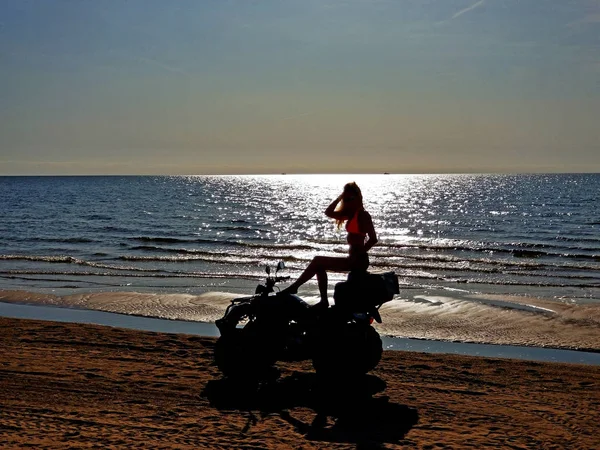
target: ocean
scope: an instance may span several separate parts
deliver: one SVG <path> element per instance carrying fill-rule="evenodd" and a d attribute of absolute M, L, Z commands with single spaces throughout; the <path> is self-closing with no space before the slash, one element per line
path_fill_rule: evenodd
<path fill-rule="evenodd" d="M 371 271 L 394 271 L 399 277 L 401 294 L 381 308 L 380 333 L 392 336 L 497 344 L 600 350 L 600 174 L 563 174 L 349 175 L 107 176 L 0 177 L 0 301 L 86 309 L 159 318 L 210 322 L 221 316 L 231 298 L 252 293 L 256 284 L 265 277 L 265 265 L 275 266 L 280 259 L 287 265 L 282 274 L 295 278 L 315 255 L 343 256 L 347 250 L 345 233 L 322 213 L 347 182 L 354 181 L 362 188 L 365 206 L 372 216 L 380 242 L 371 250 Z M 315 281 L 302 286 L 299 295 L 311 302 L 318 299 Z M 330 274 L 330 291 L 346 275 Z"/>

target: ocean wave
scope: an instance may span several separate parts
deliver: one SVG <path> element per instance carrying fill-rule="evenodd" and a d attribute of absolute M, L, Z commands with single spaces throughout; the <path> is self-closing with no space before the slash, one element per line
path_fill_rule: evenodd
<path fill-rule="evenodd" d="M 0 255 L 0 260 L 16 260 L 33 261 L 53 263 L 77 263 L 77 259 L 71 256 L 62 255 L 56 256 L 49 256 L 27 255 Z"/>
<path fill-rule="evenodd" d="M 267 233 L 271 231 L 267 229 L 259 227 L 255 225 L 230 225 L 229 223 L 236 223 L 236 221 L 232 221 L 226 224 L 214 224 L 211 226 L 221 231 L 238 232 L 245 233 Z"/>
<path fill-rule="evenodd" d="M 540 259 L 545 257 L 557 259 L 600 261 L 600 255 L 594 254 L 571 253 L 521 249 L 482 248 L 464 247 L 450 247 L 426 245 L 406 245 L 384 244 L 376 247 L 372 253 L 388 257 L 404 256 L 408 258 L 422 256 L 397 251 L 409 248 L 413 248 L 421 250 L 437 252 L 441 251 L 482 253 L 487 255 L 502 253 L 521 259 Z M 231 240 L 188 240 L 176 238 L 147 238 L 142 240 L 153 243 L 182 244 L 182 243 L 209 244 L 216 246 L 238 247 L 271 251 L 283 250 L 298 251 L 307 250 L 316 252 L 324 252 L 326 248 L 304 243 L 284 244 Z M 202 254 L 211 252 L 206 250 L 178 247 L 168 247 L 157 245 L 138 245 L 128 247 L 132 250 L 172 253 Z M 460 257 L 451 254 L 447 256 L 433 253 L 425 257 L 431 258 L 454 257 L 462 260 L 486 262 L 492 264 L 491 259 Z M 329 250 L 338 253 L 346 253 L 347 249 L 338 242 L 329 242 Z M 391 249 L 396 251 L 392 253 L 382 253 L 382 249 Z M 510 264 L 505 260 L 496 260 L 500 263 Z"/>
<path fill-rule="evenodd" d="M 199 271 L 188 272 L 182 271 L 169 271 L 157 269 L 132 268 L 103 265 L 89 265 L 94 268 L 112 270 L 107 272 L 94 271 L 94 272 L 64 270 L 60 271 L 28 269 L 17 269 L 0 271 L 0 276 L 7 277 L 13 277 L 21 275 L 40 276 L 67 276 L 120 277 L 171 278 L 198 278 L 263 279 L 265 274 L 259 269 L 257 263 L 257 272 L 249 273 L 229 271 L 225 272 Z M 448 283 L 470 285 L 520 286 L 527 287 L 555 287 L 564 288 L 568 287 L 583 288 L 600 288 L 600 283 L 563 283 L 546 281 L 541 279 L 537 280 L 501 279 L 486 279 L 459 277 L 455 275 L 447 275 L 423 271 L 414 267 L 404 271 L 397 271 L 397 277 L 404 279 L 425 279 Z"/>
<path fill-rule="evenodd" d="M 510 275 L 514 277 L 533 276 L 543 279 L 547 278 L 581 280 L 599 280 L 595 273 L 600 267 L 589 265 L 577 265 L 535 264 L 531 263 L 517 264 L 505 261 L 481 260 L 467 260 L 451 257 L 418 255 L 406 256 L 384 256 L 378 255 L 371 258 L 371 267 L 376 268 L 384 268 L 401 272 L 407 270 L 435 271 L 437 275 L 444 272 L 458 272 L 462 273 Z M 205 263 L 226 264 L 230 266 L 260 267 L 268 263 L 281 260 L 287 262 L 289 270 L 302 270 L 312 258 L 312 254 L 301 255 L 264 253 L 244 254 L 215 252 L 199 250 L 176 249 L 172 251 L 177 254 L 157 255 L 120 255 L 116 259 L 121 261 L 147 263 Z M 168 271 L 163 267 L 141 267 L 101 261 L 90 261 L 67 255 L 52 256 L 36 255 L 0 255 L 0 260 L 18 260 L 51 264 L 71 264 L 111 270 L 128 271 L 161 272 Z M 514 269 L 525 269 L 520 272 Z"/>
<path fill-rule="evenodd" d="M 579 249 L 584 250 L 589 248 L 584 245 L 561 245 L 551 242 L 555 240 L 561 243 L 566 242 L 580 243 L 589 240 L 593 242 L 600 242 L 600 239 L 584 239 L 564 237 L 554 237 L 550 240 L 546 240 L 543 242 L 530 242 L 526 236 L 519 240 L 515 240 L 516 236 L 512 235 L 510 240 L 502 240 L 500 236 L 494 241 L 441 238 L 412 238 L 408 240 L 400 242 L 380 241 L 378 245 L 397 247 L 411 247 L 429 249 L 452 249 L 470 251 L 484 250 L 488 251 L 493 250 L 510 250 L 516 248 L 534 248 L 567 250 L 572 249 Z M 589 250 L 594 250 L 594 247 Z"/>
<path fill-rule="evenodd" d="M 214 254 L 214 252 L 204 250 L 200 250 L 183 248 L 161 247 L 152 245 L 141 245 L 139 246 L 134 246 L 130 247 L 131 250 L 138 251 L 152 252 L 186 254 L 199 254 L 197 255 L 206 254 Z"/>
<path fill-rule="evenodd" d="M 32 243 L 36 242 L 55 243 L 68 243 L 81 244 L 94 243 L 101 242 L 97 239 L 94 239 L 86 237 L 80 237 L 76 236 L 72 237 L 18 237 L 14 236 L 6 240 L 14 242 L 21 242 Z"/>
<path fill-rule="evenodd" d="M 287 262 L 298 261 L 308 261 L 308 259 L 300 258 L 290 255 L 241 255 L 231 254 L 226 256 L 221 253 L 203 252 L 199 253 L 191 252 L 192 253 L 169 256 L 162 256 L 122 255 L 117 258 L 124 261 L 161 262 L 171 262 L 175 263 L 186 262 L 210 262 L 245 265 L 262 264 L 265 260 L 276 261 L 282 260 Z"/>
<path fill-rule="evenodd" d="M 599 247 L 555 245 L 549 243 L 507 242 L 491 242 L 455 240 L 451 239 L 439 240 L 435 239 L 436 243 L 431 240 L 400 242 L 393 242 L 382 240 L 378 243 L 376 249 L 390 249 L 400 251 L 413 249 L 418 250 L 435 252 L 478 253 L 493 255 L 494 254 L 505 254 L 520 258 L 559 257 L 599 260 L 600 256 L 596 253 Z M 183 243 L 192 243 L 235 246 L 253 248 L 303 250 L 322 251 L 326 247 L 345 245 L 341 238 L 313 238 L 306 241 L 290 243 L 278 243 L 270 242 L 260 237 L 245 237 L 243 241 L 231 236 L 220 239 L 182 238 L 141 236 L 127 239 L 137 241 L 172 244 Z M 239 227 L 231 227 L 231 231 L 235 231 Z"/>
<path fill-rule="evenodd" d="M 91 214 L 91 215 L 84 216 L 85 219 L 95 221 L 93 220 L 103 221 L 107 221 L 114 220 L 114 218 L 108 215 L 95 214 Z"/>
<path fill-rule="evenodd" d="M 190 248 L 174 247 L 164 247 L 149 245 L 131 246 L 129 250 L 157 253 L 163 253 L 191 255 L 223 255 L 223 251 L 214 251 Z M 277 258 L 281 257 L 280 254 L 270 254 L 269 251 L 276 251 L 289 250 L 293 251 L 310 250 L 314 248 L 307 246 L 283 245 L 250 245 L 244 243 L 243 247 L 264 251 L 260 255 L 266 258 Z M 292 255 L 284 256 L 285 258 L 292 259 L 296 258 Z M 136 258 L 133 255 L 124 257 L 125 258 Z M 147 256 L 146 259 L 151 259 L 153 256 Z M 232 253 L 241 256 L 239 253 Z"/>
<path fill-rule="evenodd" d="M 128 240 L 145 242 L 168 243 L 186 243 L 207 242 L 211 242 L 213 241 L 198 238 L 198 239 L 183 238 L 163 237 L 139 236 L 135 237 L 130 237 L 126 239 Z"/>
<path fill-rule="evenodd" d="M 59 256 L 48 256 L 26 255 L 0 255 L 0 260 L 18 260 L 49 263 L 70 264 L 100 268 L 116 270 L 138 271 L 140 270 L 149 271 L 153 271 L 157 272 L 162 270 L 159 269 L 144 269 L 128 266 L 118 266 L 111 264 L 83 260 L 75 257 L 65 255 Z"/>
<path fill-rule="evenodd" d="M 513 279 L 509 280 L 504 279 L 502 280 L 493 280 L 485 279 L 487 280 L 468 278 L 455 278 L 450 277 L 446 278 L 442 278 L 443 281 L 461 284 L 480 285 L 510 286 L 533 287 L 556 288 L 565 288 L 569 287 L 580 288 L 600 288 L 600 283 L 584 283 L 578 284 L 560 283 L 556 283 L 540 281 L 521 281 Z"/>
<path fill-rule="evenodd" d="M 525 273 L 517 271 L 503 271 L 502 273 L 506 275 L 523 276 L 534 276 L 544 278 L 556 278 L 578 280 L 592 280 L 596 281 L 600 283 L 600 278 L 596 276 L 588 275 L 573 275 L 561 273 L 557 273 L 553 274 L 549 273 Z"/>
<path fill-rule="evenodd" d="M 263 248 L 269 250 L 312 250 L 319 251 L 324 249 L 321 247 L 304 243 L 285 244 L 271 243 L 261 243 L 245 242 L 239 241 L 234 243 L 239 246 L 253 248 Z"/>
<path fill-rule="evenodd" d="M 489 272 L 500 272 L 516 268 L 528 270 L 551 270 L 555 271 L 559 270 L 580 271 L 600 271 L 600 266 L 588 263 L 578 264 L 570 261 L 566 262 L 539 262 L 502 259 L 478 258 L 470 258 L 447 255 L 439 255 L 433 254 L 429 255 L 409 254 L 384 254 L 376 251 L 372 253 L 372 265 L 376 261 L 380 261 L 385 265 L 384 261 L 393 262 L 400 267 L 411 263 L 406 261 L 416 261 L 429 262 L 437 264 L 453 263 L 462 267 L 477 267 L 476 271 Z"/>
<path fill-rule="evenodd" d="M 444 271 L 489 274 L 512 275 L 517 277 L 528 276 L 533 276 L 541 278 L 553 278 L 570 279 L 595 280 L 600 282 L 600 277 L 594 274 L 586 275 L 565 273 L 564 271 L 549 272 L 542 267 L 536 267 L 537 270 L 519 271 L 504 266 L 498 267 L 475 267 L 470 265 L 460 264 L 437 263 L 433 262 L 428 264 L 423 262 L 415 263 L 404 263 L 393 265 L 385 261 L 372 261 L 370 266 L 377 267 L 386 267 L 393 268 L 397 270 L 410 269 Z"/>
<path fill-rule="evenodd" d="M 34 270 L 14 270 L 0 271 L 0 276 L 11 278 L 16 278 L 20 276 L 61 276 L 84 277 L 139 278 L 154 278 L 163 279 L 174 278 L 178 279 L 183 278 L 189 278 L 196 279 L 203 278 L 261 280 L 265 278 L 264 272 L 258 273 L 207 272 L 156 272 L 155 270 L 143 269 L 139 269 L 134 273 L 112 272 L 68 271 Z M 40 278 L 40 280 L 51 281 L 46 278 Z"/>
<path fill-rule="evenodd" d="M 511 262 L 504 259 L 492 260 L 490 255 L 486 258 L 477 258 L 453 255 L 452 253 L 478 253 L 487 255 L 502 254 L 519 259 L 540 259 L 545 257 L 557 259 L 600 261 L 600 255 L 595 254 L 573 253 L 554 251 L 530 250 L 526 247 L 544 249 L 542 244 L 523 244 L 523 248 L 504 248 L 489 246 L 474 246 L 436 245 L 420 243 L 405 243 L 401 244 L 383 243 L 373 249 L 372 254 L 382 257 L 396 257 L 417 258 L 422 257 L 433 259 L 453 258 L 457 260 L 483 263 L 488 264 L 511 264 L 524 265 L 524 262 Z M 239 247 L 271 251 L 281 250 L 322 252 L 327 249 L 323 244 L 319 245 L 303 243 L 281 244 L 277 243 L 233 240 L 211 240 L 151 237 L 138 237 L 130 239 L 153 243 L 179 244 L 184 243 L 209 244 L 217 246 Z M 198 254 L 211 253 L 208 251 L 199 249 L 176 247 L 168 247 L 157 245 L 140 245 L 128 247 L 132 250 L 171 253 Z M 338 241 L 325 240 L 329 250 L 335 253 L 345 253 L 347 248 Z M 419 255 L 404 252 L 405 249 L 414 249 L 432 252 L 428 255 Z M 565 264 L 545 262 L 545 265 L 560 267 Z M 439 251 L 453 252 L 445 255 L 440 255 Z M 384 254 L 386 249 L 393 251 Z M 287 258 L 293 259 L 293 254 Z"/>
<path fill-rule="evenodd" d="M 277 244 L 261 243 L 255 243 L 261 240 L 260 238 L 245 237 L 246 241 L 242 241 L 232 236 L 228 236 L 223 239 L 211 238 L 213 239 L 201 238 L 197 237 L 193 238 L 154 237 L 146 236 L 140 236 L 136 237 L 130 237 L 126 239 L 129 241 L 133 241 L 158 244 L 202 244 L 247 247 L 277 247 Z M 170 251 L 175 249 L 168 247 L 160 247 L 156 246 L 155 248 L 161 250 Z M 136 245 L 131 247 L 135 249 Z M 291 246 L 291 248 L 295 248 L 295 246 Z"/>
<path fill-rule="evenodd" d="M 574 243 L 583 242 L 587 242 L 594 243 L 598 245 L 600 245 L 600 238 L 594 237 L 587 237 L 579 236 L 575 237 L 565 236 L 556 236 L 554 239 L 558 241 L 571 242 L 576 242 Z M 590 225 L 600 225 L 600 221 L 599 223 L 593 224 L 587 224 Z"/>
<path fill-rule="evenodd" d="M 598 249 L 575 248 L 563 247 L 555 247 L 537 246 L 540 244 L 531 244 L 533 248 L 540 248 L 540 250 L 530 250 L 526 248 L 513 248 L 504 244 L 482 245 L 484 244 L 470 246 L 464 245 L 438 244 L 424 243 L 378 243 L 377 247 L 398 250 L 412 249 L 421 251 L 463 253 L 482 253 L 490 255 L 504 254 L 517 258 L 524 258 L 537 259 L 541 258 L 566 259 L 572 259 L 596 261 L 600 261 L 600 254 L 592 253 L 582 253 L 582 251 L 587 251 L 594 252 Z"/>
<path fill-rule="evenodd" d="M 128 234 L 136 231 L 124 226 L 106 225 L 106 226 L 101 227 L 97 230 L 104 232 L 103 233 L 113 232 L 118 233 L 126 233 Z"/>

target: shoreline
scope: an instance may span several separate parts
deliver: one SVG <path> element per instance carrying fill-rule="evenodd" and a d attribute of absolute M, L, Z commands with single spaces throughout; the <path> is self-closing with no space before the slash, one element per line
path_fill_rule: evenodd
<path fill-rule="evenodd" d="M 280 379 L 259 389 L 226 381 L 211 361 L 216 338 L 131 330 L 96 325 L 0 318 L 0 339 L 5 351 L 0 354 L 0 447 L 8 449 L 35 448 L 122 448 L 133 446 L 188 449 L 207 448 L 303 448 L 307 449 L 398 448 L 434 448 L 442 445 L 451 448 L 597 448 L 600 444 L 597 432 L 597 409 L 600 402 L 600 367 L 414 352 L 384 351 L 380 365 L 361 383 L 323 391 L 309 362 L 279 363 Z"/>
<path fill-rule="evenodd" d="M 0 302 L 0 318 L 28 319 L 55 322 L 89 324 L 143 331 L 185 334 L 208 337 L 219 337 L 219 332 L 214 323 L 152 318 L 138 315 L 129 315 L 86 309 L 79 309 L 56 306 L 48 306 Z M 584 364 L 600 366 L 600 351 L 583 349 L 572 349 L 494 344 L 484 344 L 472 342 L 445 341 L 413 338 L 402 338 L 382 334 L 379 329 L 385 350 L 421 352 L 435 354 L 454 354 L 481 357 L 504 358 L 532 361 Z"/>
<path fill-rule="evenodd" d="M 415 288 L 403 291 L 393 300 L 383 305 L 380 311 L 384 322 L 376 327 L 381 335 L 438 342 L 517 347 L 551 349 L 593 353 L 600 350 L 600 303 L 577 303 L 571 300 L 497 294 L 489 295 L 432 289 Z M 163 290 L 148 286 L 141 290 L 139 286 L 118 287 L 113 290 L 99 289 L 89 290 L 78 288 L 63 290 L 32 289 L 28 286 L 20 286 L 13 290 L 0 290 L 0 302 L 75 308 L 163 319 L 213 323 L 221 317 L 233 298 L 253 292 L 251 281 L 223 280 L 221 285 L 199 286 L 192 290 L 186 288 Z M 319 300 L 314 286 L 307 282 L 308 287 L 301 297 L 310 304 Z"/>

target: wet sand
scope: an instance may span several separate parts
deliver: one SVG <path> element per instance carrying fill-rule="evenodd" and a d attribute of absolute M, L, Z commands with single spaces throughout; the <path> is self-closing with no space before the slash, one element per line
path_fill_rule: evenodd
<path fill-rule="evenodd" d="M 94 325 L 0 318 L 0 448 L 189 448 L 471 448 L 600 448 L 597 420 L 600 415 L 600 367 L 411 352 L 387 351 L 376 371 L 352 387 L 320 385 L 309 362 L 279 364 L 280 380 L 260 387 L 259 391 L 226 382 L 212 363 L 212 351 L 216 338 L 138 331 Z"/>

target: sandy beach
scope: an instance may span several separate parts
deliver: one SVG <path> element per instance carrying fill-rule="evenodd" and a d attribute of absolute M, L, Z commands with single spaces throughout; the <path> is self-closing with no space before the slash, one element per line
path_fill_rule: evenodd
<path fill-rule="evenodd" d="M 211 362 L 215 338 L 136 331 L 94 325 L 0 318 L 0 448 L 37 448 L 273 448 L 565 448 L 590 449 L 600 447 L 597 425 L 600 409 L 600 367 L 462 356 L 386 351 L 379 367 L 357 385 L 322 388 L 308 363 L 279 363 L 280 376 L 278 381 L 255 388 L 229 384 Z"/>

